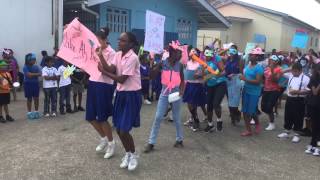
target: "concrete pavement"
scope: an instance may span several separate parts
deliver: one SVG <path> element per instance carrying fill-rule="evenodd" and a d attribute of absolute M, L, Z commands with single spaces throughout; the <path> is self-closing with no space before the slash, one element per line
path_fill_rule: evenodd
<path fill-rule="evenodd" d="M 152 106 L 143 105 L 141 113 L 141 127 L 133 130 L 133 134 L 138 152 L 140 156 L 138 170 L 131 172 L 118 168 L 124 151 L 118 137 L 114 133 L 117 144 L 116 155 L 110 160 L 103 159 L 103 154 L 96 154 L 95 148 L 99 140 L 97 133 L 84 119 L 84 113 L 69 114 L 64 116 L 60 115 L 54 119 L 50 118 L 44 118 L 38 121 L 27 121 L 25 117 L 26 106 L 23 95 L 19 93 L 19 101 L 13 102 L 10 106 L 11 112 L 16 121 L 12 123 L 0 124 L 0 180 L 7 180 L 63 180 L 70 179 L 79 180 L 144 179 L 148 180 L 181 179 L 243 179 L 247 180 L 260 179 L 291 179 L 303 180 L 308 179 L 315 180 L 320 178 L 320 158 L 304 154 L 305 147 L 309 142 L 310 138 L 303 138 L 299 144 L 294 144 L 289 140 L 279 140 L 276 136 L 281 130 L 283 119 L 283 108 L 280 112 L 280 116 L 277 119 L 277 130 L 270 132 L 264 131 L 259 135 L 247 138 L 240 137 L 240 132 L 245 129 L 242 121 L 236 128 L 231 125 L 225 105 L 223 114 L 224 126 L 223 132 L 217 133 L 192 132 L 184 127 L 185 137 L 185 148 L 181 149 L 172 148 L 175 141 L 175 128 L 171 122 L 162 122 L 156 150 L 150 154 L 141 153 L 147 140 L 156 109 L 155 102 Z M 185 105 L 183 111 L 183 122 L 187 119 L 188 113 Z M 264 127 L 268 124 L 264 114 L 261 118 Z M 202 114 L 199 108 L 198 113 Z"/>

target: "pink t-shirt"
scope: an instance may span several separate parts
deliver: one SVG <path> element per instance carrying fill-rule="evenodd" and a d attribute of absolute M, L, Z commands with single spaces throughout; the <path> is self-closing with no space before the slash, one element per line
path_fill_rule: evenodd
<path fill-rule="evenodd" d="M 277 82 L 273 82 L 272 80 L 271 69 L 270 67 L 267 67 L 264 72 L 265 81 L 264 86 L 264 90 L 267 91 L 279 91 L 281 89 L 278 83 Z M 274 73 L 276 74 L 278 74 L 282 73 L 281 67 L 277 67 L 274 69 Z"/>
<path fill-rule="evenodd" d="M 132 51 L 134 50 L 129 50 L 123 57 L 122 55 L 122 51 L 117 52 L 114 57 L 114 61 L 113 62 L 116 67 L 116 71 L 118 76 L 124 75 L 128 75 L 129 77 L 128 78 L 123 84 L 117 83 L 117 91 L 136 91 L 141 89 L 141 81 L 140 68 L 140 64 L 138 56 Z"/>
<path fill-rule="evenodd" d="M 115 52 L 111 47 L 109 44 L 107 48 L 103 50 L 103 56 L 108 65 L 114 64 L 113 62 L 115 54 Z M 101 73 L 100 73 L 96 76 L 90 76 L 89 80 L 92 81 L 96 82 L 100 82 L 109 84 L 113 84 L 114 81 L 110 78 L 108 76 L 104 75 Z"/>

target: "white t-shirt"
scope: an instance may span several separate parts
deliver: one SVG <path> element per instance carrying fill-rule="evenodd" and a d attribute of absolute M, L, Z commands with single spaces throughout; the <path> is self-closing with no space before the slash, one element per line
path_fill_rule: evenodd
<path fill-rule="evenodd" d="M 50 68 L 46 66 L 42 69 L 42 77 L 46 76 L 51 77 L 55 76 L 59 76 L 58 70 L 54 67 L 50 67 Z M 57 85 L 57 80 L 47 80 L 43 79 L 43 88 L 52 88 L 57 87 L 58 83 Z"/>
<path fill-rule="evenodd" d="M 63 65 L 62 65 L 58 68 L 58 72 L 60 76 L 59 87 L 63 87 L 71 84 L 71 80 L 70 76 L 65 79 L 63 75 L 63 74 L 66 69 L 67 68 Z"/>
<path fill-rule="evenodd" d="M 292 90 L 311 90 L 308 87 L 308 86 L 310 79 L 310 78 L 302 73 L 298 77 L 294 77 L 292 73 L 286 73 L 283 75 L 287 78 L 288 78 L 287 95 L 290 97 L 305 97 L 305 95 L 291 95 L 289 92 L 290 88 Z"/>

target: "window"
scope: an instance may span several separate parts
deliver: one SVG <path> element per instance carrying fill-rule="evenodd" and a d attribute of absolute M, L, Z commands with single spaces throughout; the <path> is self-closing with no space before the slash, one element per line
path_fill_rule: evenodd
<path fill-rule="evenodd" d="M 313 37 L 311 37 L 310 42 L 310 46 L 313 46 Z"/>
<path fill-rule="evenodd" d="M 190 20 L 182 19 L 178 19 L 177 22 L 177 30 L 179 39 L 191 39 L 192 37 L 192 22 Z"/>
<path fill-rule="evenodd" d="M 129 10 L 116 8 L 107 8 L 107 27 L 109 28 L 110 32 L 125 32 L 129 30 Z"/>
<path fill-rule="evenodd" d="M 316 38 L 315 43 L 315 47 L 318 47 L 319 40 L 320 39 Z"/>

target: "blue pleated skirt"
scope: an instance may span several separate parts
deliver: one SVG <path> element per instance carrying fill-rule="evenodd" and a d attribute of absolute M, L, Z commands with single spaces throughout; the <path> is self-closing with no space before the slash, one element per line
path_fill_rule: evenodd
<path fill-rule="evenodd" d="M 204 85 L 201 83 L 191 83 L 187 82 L 186 85 L 185 91 L 183 97 L 183 102 L 196 106 L 202 106 L 206 104 L 206 94 Z"/>
<path fill-rule="evenodd" d="M 137 91 L 117 91 L 114 103 L 113 119 L 113 123 L 117 130 L 119 130 L 125 132 L 129 132 L 133 127 L 135 128 L 140 127 L 140 112 L 142 104 L 141 90 Z"/>

